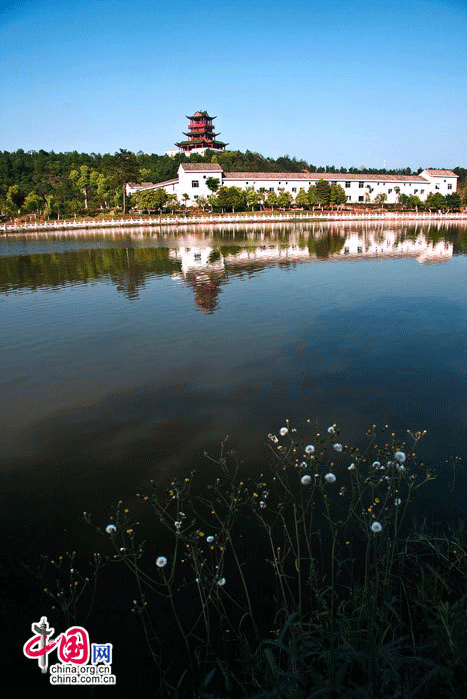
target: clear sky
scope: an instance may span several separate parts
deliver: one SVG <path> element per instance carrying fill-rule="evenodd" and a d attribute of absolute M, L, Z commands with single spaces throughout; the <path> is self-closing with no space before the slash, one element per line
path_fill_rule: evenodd
<path fill-rule="evenodd" d="M 288 154 L 317 165 L 385 167 L 467 167 L 467 0 L 368 0 L 357 2 L 338 0 L 238 0 L 226 1 L 169 0 L 0 0 L 0 20 L 3 94 L 0 116 L 0 150 L 43 150 L 113 153 L 120 148 L 161 154 L 174 146 L 188 126 L 185 116 L 203 109 L 216 116 L 215 126 L 230 149 L 249 150 L 273 157 Z"/>

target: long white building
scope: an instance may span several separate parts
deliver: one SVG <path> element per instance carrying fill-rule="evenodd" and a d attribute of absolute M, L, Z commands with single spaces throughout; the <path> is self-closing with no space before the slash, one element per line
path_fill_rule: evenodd
<path fill-rule="evenodd" d="M 182 163 L 179 168 L 177 179 L 155 184 L 147 183 L 127 185 L 127 194 L 153 189 L 163 188 L 169 194 L 176 194 L 179 201 L 193 206 L 200 196 L 206 197 L 213 193 L 205 182 L 210 178 L 218 179 L 219 187 L 237 187 L 243 190 L 248 188 L 278 192 L 285 190 L 295 198 L 301 189 L 307 191 L 310 186 L 315 185 L 321 179 L 340 185 L 346 194 L 348 203 L 358 203 L 373 202 L 376 196 L 382 193 L 386 194 L 386 204 L 397 203 L 399 194 L 415 195 L 424 201 L 430 192 L 439 192 L 444 196 L 457 191 L 457 175 L 450 170 L 440 169 L 426 169 L 418 175 L 402 176 L 404 175 L 331 173 L 318 172 L 282 173 L 260 172 L 225 172 L 218 163 Z"/>

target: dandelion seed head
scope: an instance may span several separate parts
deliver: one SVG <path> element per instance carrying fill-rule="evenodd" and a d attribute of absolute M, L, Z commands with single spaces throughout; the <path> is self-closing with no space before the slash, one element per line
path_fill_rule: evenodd
<path fill-rule="evenodd" d="M 112 534 L 116 532 L 116 527 L 114 524 L 110 524 L 108 525 L 107 525 L 105 530 L 107 534 L 111 535 Z"/>
<path fill-rule="evenodd" d="M 333 446 L 334 450 L 339 453 L 343 451 L 343 447 L 342 444 L 338 443 L 335 443 Z"/>
<path fill-rule="evenodd" d="M 349 471 L 355 470 L 356 468 L 355 463 L 352 463 L 348 468 Z"/>
<path fill-rule="evenodd" d="M 404 463 L 406 460 L 406 456 L 404 452 L 400 451 L 396 451 L 394 455 L 394 459 L 399 463 Z"/>
<path fill-rule="evenodd" d="M 309 455 L 313 454 L 315 451 L 315 447 L 312 445 L 310 444 L 305 447 L 305 452 Z"/>
<path fill-rule="evenodd" d="M 260 501 L 259 505 L 261 509 L 264 509 L 266 507 L 266 503 L 264 501 Z"/>
<path fill-rule="evenodd" d="M 381 532 L 382 530 L 382 526 L 379 522 L 375 521 L 376 522 L 373 522 L 370 528 L 372 532 L 377 533 Z"/>
<path fill-rule="evenodd" d="M 336 480 L 336 476 L 332 473 L 327 473 L 324 477 L 325 481 L 328 483 L 334 483 Z"/>
<path fill-rule="evenodd" d="M 207 543 L 212 543 L 214 540 L 214 536 L 210 535 L 206 538 Z"/>
<path fill-rule="evenodd" d="M 329 426 L 327 429 L 328 433 L 332 435 L 333 433 L 334 435 L 336 431 L 335 430 L 334 426 Z"/>
<path fill-rule="evenodd" d="M 378 469 L 381 467 L 381 463 L 378 461 L 374 461 L 372 465 L 373 468 Z"/>
<path fill-rule="evenodd" d="M 166 566 L 167 562 L 167 558 L 163 556 L 159 556 L 156 560 L 156 565 L 160 568 L 162 568 Z"/>
<path fill-rule="evenodd" d="M 399 497 L 398 497 L 394 499 L 394 504 L 397 508 L 398 507 L 401 505 L 402 501 Z"/>
<path fill-rule="evenodd" d="M 281 436 L 285 436 L 288 432 L 288 428 L 286 427 L 282 427 L 280 430 L 280 434 Z"/>
<path fill-rule="evenodd" d="M 217 584 L 218 586 L 222 586 L 225 585 L 226 581 L 225 577 L 223 577 L 217 580 Z"/>
<path fill-rule="evenodd" d="M 312 480 L 311 476 L 309 475 L 304 475 L 303 477 L 302 475 L 301 481 L 302 485 L 308 485 Z"/>

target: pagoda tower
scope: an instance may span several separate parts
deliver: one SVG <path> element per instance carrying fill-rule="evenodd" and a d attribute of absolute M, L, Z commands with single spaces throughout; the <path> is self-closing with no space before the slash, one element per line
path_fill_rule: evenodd
<path fill-rule="evenodd" d="M 179 150 L 188 153 L 194 152 L 203 154 L 208 149 L 220 151 L 225 149 L 228 144 L 220 141 L 216 141 L 214 138 L 220 134 L 214 132 L 213 120 L 217 117 L 210 117 L 207 111 L 197 111 L 194 115 L 185 117 L 189 120 L 189 131 L 184 133 L 189 139 L 175 144 Z"/>

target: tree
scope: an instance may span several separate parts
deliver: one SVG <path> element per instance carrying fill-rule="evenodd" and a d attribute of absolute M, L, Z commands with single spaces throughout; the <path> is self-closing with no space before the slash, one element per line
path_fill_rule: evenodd
<path fill-rule="evenodd" d="M 15 213 L 19 214 L 25 198 L 24 194 L 20 188 L 18 184 L 13 184 L 15 185 L 10 186 L 7 192 L 6 197 L 6 201 L 7 207 L 11 213 Z"/>
<path fill-rule="evenodd" d="M 171 209 L 172 213 L 173 214 L 176 207 L 177 207 L 178 203 L 178 199 L 176 194 L 174 193 L 170 193 L 172 194 L 168 194 L 167 199 L 167 204 L 166 204 L 169 209 Z"/>
<path fill-rule="evenodd" d="M 316 184 L 316 189 L 317 203 L 326 206 L 330 203 L 331 186 L 328 180 L 320 179 Z"/>
<path fill-rule="evenodd" d="M 42 198 L 34 192 L 30 192 L 24 200 L 23 209 L 26 213 L 33 213 L 41 209 L 44 203 Z"/>
<path fill-rule="evenodd" d="M 299 207 L 307 207 L 309 204 L 309 202 L 307 194 L 303 188 L 301 188 L 298 193 L 295 199 L 295 205 Z"/>
<path fill-rule="evenodd" d="M 447 207 L 452 210 L 459 210 L 461 205 L 461 198 L 457 192 L 455 192 L 445 196 Z"/>
<path fill-rule="evenodd" d="M 266 201 L 267 205 L 273 210 L 275 205 L 277 204 L 277 199 L 278 199 L 277 195 L 274 190 L 267 192 Z"/>
<path fill-rule="evenodd" d="M 378 206 L 384 207 L 383 206 L 387 199 L 387 194 L 383 192 L 381 192 L 375 196 L 374 203 Z"/>
<path fill-rule="evenodd" d="M 116 187 L 121 187 L 123 192 L 123 214 L 126 210 L 125 197 L 126 199 L 126 183 L 134 182 L 137 178 L 139 169 L 138 164 L 135 154 L 130 151 L 121 149 L 114 155 L 113 176 Z"/>
<path fill-rule="evenodd" d="M 432 208 L 438 210 L 446 208 L 446 200 L 444 196 L 439 192 L 434 193 L 430 192 L 427 197 L 425 203 L 428 208 Z"/>
<path fill-rule="evenodd" d="M 252 187 L 248 187 L 245 191 L 246 205 L 250 207 L 253 212 L 254 207 L 258 205 L 260 200 L 259 197 L 258 192 Z"/>
<path fill-rule="evenodd" d="M 310 185 L 307 194 L 308 201 L 310 206 L 315 206 L 318 202 L 318 198 L 317 194 L 316 185 Z"/>
<path fill-rule="evenodd" d="M 138 203 L 139 207 L 148 210 L 148 213 L 151 210 L 157 210 L 161 211 L 165 205 L 167 201 L 168 196 L 165 190 L 161 188 L 151 190 L 147 190 L 140 193 L 138 197 Z"/>
<path fill-rule="evenodd" d="M 282 189 L 279 194 L 277 198 L 277 204 L 279 207 L 286 208 L 290 207 L 292 199 L 291 194 L 283 189 Z"/>
<path fill-rule="evenodd" d="M 331 185 L 330 196 L 330 203 L 338 206 L 344 204 L 347 200 L 347 196 L 344 190 L 341 185 Z"/>
<path fill-rule="evenodd" d="M 218 191 L 219 187 L 219 179 L 214 177 L 208 177 L 206 180 L 206 185 L 211 192 L 214 193 Z"/>

